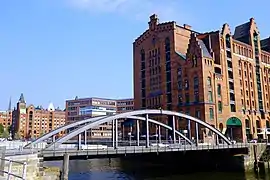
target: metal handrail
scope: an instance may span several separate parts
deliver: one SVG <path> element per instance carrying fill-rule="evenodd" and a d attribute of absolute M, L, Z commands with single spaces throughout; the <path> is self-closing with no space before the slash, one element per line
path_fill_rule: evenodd
<path fill-rule="evenodd" d="M 210 144 L 194 145 L 180 144 L 174 143 L 176 144 L 169 144 L 166 146 L 151 146 L 147 148 L 144 146 L 118 146 L 117 148 L 109 147 L 108 147 L 104 149 L 99 149 L 98 147 L 95 149 L 65 149 L 45 150 L 41 151 L 40 153 L 44 155 L 47 154 L 51 154 L 52 152 L 52 156 L 57 156 L 56 153 L 62 153 L 64 152 L 69 153 L 73 153 L 77 154 L 81 152 L 86 152 L 87 156 L 92 155 L 107 154 L 111 154 L 110 151 L 114 154 L 123 154 L 127 154 L 138 151 L 139 150 L 143 153 L 145 152 L 144 151 L 149 153 L 154 152 L 160 152 L 161 149 L 164 152 L 168 152 L 177 150 L 179 151 L 200 150 L 220 149 L 233 148 L 246 148 L 251 144 L 247 143 L 238 143 L 229 145 L 225 144 Z"/>
<path fill-rule="evenodd" d="M 26 180 L 27 164 L 26 162 L 14 161 L 16 160 L 8 159 L 0 158 L 0 160 L 4 161 L 8 161 L 8 171 L 4 170 L 6 169 L 2 170 L 0 168 L 0 172 L 4 172 L 2 173 L 7 174 L 7 180 L 10 180 L 12 176 L 13 177 L 24 180 Z M 19 174 L 12 173 L 12 167 L 13 163 L 19 164 L 24 166 L 23 167 L 22 175 L 17 175 Z"/>

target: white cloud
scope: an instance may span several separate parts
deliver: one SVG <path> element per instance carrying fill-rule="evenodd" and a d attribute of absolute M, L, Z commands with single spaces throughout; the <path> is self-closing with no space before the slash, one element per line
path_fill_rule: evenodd
<path fill-rule="evenodd" d="M 180 0 L 66 0 L 72 7 L 77 8 L 88 11 L 92 13 L 116 13 L 120 15 L 127 16 L 145 21 L 145 18 L 149 17 L 152 14 L 157 14 L 163 20 L 178 20 L 183 12 L 183 8 L 179 8 Z"/>

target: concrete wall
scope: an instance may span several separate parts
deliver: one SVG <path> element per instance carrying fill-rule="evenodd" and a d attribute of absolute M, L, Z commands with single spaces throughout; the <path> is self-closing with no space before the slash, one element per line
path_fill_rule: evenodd
<path fill-rule="evenodd" d="M 248 155 L 243 155 L 244 160 L 244 164 L 245 170 L 246 172 L 250 172 L 254 171 L 254 168 L 255 168 L 256 171 L 256 167 L 254 167 L 255 163 L 257 161 L 259 164 L 261 160 L 260 160 L 262 156 L 266 149 L 267 145 L 263 143 L 259 143 L 257 144 L 252 144 L 249 146 L 249 150 Z M 256 154 L 256 158 L 255 156 Z"/>
<path fill-rule="evenodd" d="M 43 165 L 43 158 L 38 155 L 39 154 L 29 154 L 27 155 L 22 155 L 6 157 L 6 159 L 10 159 L 21 162 L 26 162 L 27 164 L 26 179 L 29 180 L 41 180 L 45 179 L 52 180 L 58 180 L 60 175 L 60 170 L 57 174 L 57 171 L 50 172 L 48 170 L 44 172 Z M 16 174 L 21 176 L 23 173 L 23 165 L 15 163 L 13 163 L 12 166 L 12 173 Z M 9 165 L 7 161 L 5 164 L 5 170 L 7 171 Z"/>

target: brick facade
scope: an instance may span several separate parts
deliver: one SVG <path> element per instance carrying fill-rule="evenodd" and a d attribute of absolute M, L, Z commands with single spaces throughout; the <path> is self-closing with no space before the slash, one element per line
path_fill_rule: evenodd
<path fill-rule="evenodd" d="M 149 28 L 141 36 L 137 38 L 133 44 L 134 80 L 134 109 L 141 109 L 161 108 L 186 113 L 205 121 L 221 131 L 229 137 L 241 141 L 258 137 L 265 138 L 265 131 L 261 128 L 270 127 L 269 87 L 270 75 L 270 38 L 260 41 L 259 33 L 255 22 L 252 17 L 249 22 L 236 27 L 233 35 L 228 24 L 224 24 L 221 31 L 217 31 L 201 33 L 192 30 L 190 25 L 179 26 L 174 22 L 159 23 L 156 15 L 150 16 Z M 194 132 L 195 124 L 181 119 L 177 124 L 177 130 L 185 130 L 190 124 L 192 131 L 191 136 L 195 136 Z M 199 127 L 200 131 L 200 139 L 214 136 L 203 127 Z M 169 118 L 158 118 L 156 119 L 170 123 Z"/>

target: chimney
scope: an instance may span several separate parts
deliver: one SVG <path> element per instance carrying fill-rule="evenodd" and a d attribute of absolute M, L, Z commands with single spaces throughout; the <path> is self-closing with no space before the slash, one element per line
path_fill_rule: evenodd
<path fill-rule="evenodd" d="M 189 24 L 185 24 L 183 25 L 185 29 L 191 30 L 192 26 L 188 25 Z"/>

